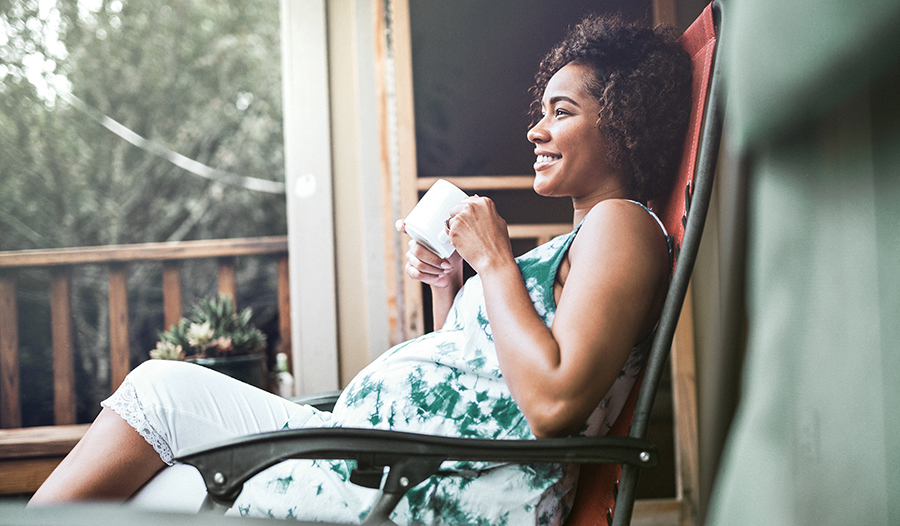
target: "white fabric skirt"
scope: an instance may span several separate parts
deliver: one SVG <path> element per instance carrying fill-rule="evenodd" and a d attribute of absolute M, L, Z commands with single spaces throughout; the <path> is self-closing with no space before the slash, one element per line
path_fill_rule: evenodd
<path fill-rule="evenodd" d="M 197 512 L 205 495 L 205 488 L 198 472 L 192 467 L 184 465 L 173 466 L 173 459 L 182 449 L 212 444 L 241 436 L 282 429 L 288 420 L 306 420 L 306 426 L 315 427 L 326 425 L 328 413 L 322 413 L 200 366 L 185 362 L 161 360 L 150 360 L 135 368 L 111 397 L 103 401 L 102 405 L 113 410 L 140 433 L 170 467 L 164 469 L 131 500 L 136 505 L 147 508 Z"/>

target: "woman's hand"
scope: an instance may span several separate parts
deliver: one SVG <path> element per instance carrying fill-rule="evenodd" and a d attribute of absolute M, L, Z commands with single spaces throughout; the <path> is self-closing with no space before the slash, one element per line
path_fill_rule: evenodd
<path fill-rule="evenodd" d="M 435 329 L 443 326 L 456 295 L 463 285 L 463 259 L 457 251 L 444 260 L 413 240 L 410 240 L 405 269 L 407 274 L 414 279 L 430 285 L 432 294 L 432 310 Z M 395 227 L 400 233 L 405 233 L 405 226 L 403 220 L 397 220 Z"/>
<path fill-rule="evenodd" d="M 466 199 L 451 210 L 451 217 L 448 222 L 450 242 L 462 257 L 476 272 L 482 273 L 495 263 L 508 263 L 514 260 L 506 221 L 497 213 L 495 205 L 491 199 L 475 195 Z"/>
<path fill-rule="evenodd" d="M 412 239 L 409 242 L 409 249 L 406 254 L 407 262 L 405 268 L 407 275 L 414 279 L 438 288 L 454 287 L 458 290 L 462 280 L 462 259 L 458 252 L 455 252 L 449 257 L 444 260 Z M 400 233 L 405 233 L 405 223 L 401 220 L 397 220 L 395 227 Z"/>

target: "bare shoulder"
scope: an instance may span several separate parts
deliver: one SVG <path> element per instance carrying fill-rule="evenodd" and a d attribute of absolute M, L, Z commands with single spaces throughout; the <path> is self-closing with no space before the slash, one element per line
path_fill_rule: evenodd
<path fill-rule="evenodd" d="M 665 262 L 669 258 L 665 235 L 656 218 L 642 206 L 634 202 L 620 199 L 609 199 L 595 205 L 586 216 L 580 230 L 573 243 L 573 250 L 594 252 L 587 247 L 610 249 L 620 254 L 634 251 L 654 259 L 662 257 Z"/>
<path fill-rule="evenodd" d="M 571 246 L 569 254 L 570 269 L 569 278 L 590 297 L 583 300 L 595 305 L 614 305 L 621 317 L 617 325 L 627 333 L 628 348 L 651 331 L 664 300 L 670 273 L 668 247 L 664 233 L 654 216 L 641 206 L 631 201 L 619 200 L 606 200 L 596 205 L 587 215 Z M 625 329 L 625 323 L 631 323 L 630 330 Z"/>

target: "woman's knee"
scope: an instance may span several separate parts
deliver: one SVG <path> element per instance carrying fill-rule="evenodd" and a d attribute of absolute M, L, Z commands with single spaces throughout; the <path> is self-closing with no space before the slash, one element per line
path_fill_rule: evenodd
<path fill-rule="evenodd" d="M 139 365 L 128 374 L 129 379 L 134 382 L 143 383 L 145 382 L 154 383 L 164 380 L 168 382 L 176 381 L 185 376 L 190 377 L 195 373 L 196 366 L 185 362 L 170 360 L 147 360 Z"/>
<path fill-rule="evenodd" d="M 193 400 L 214 389 L 209 389 L 220 385 L 223 380 L 218 373 L 201 366 L 185 362 L 168 360 L 148 360 L 137 367 L 129 373 L 126 382 L 133 387 L 135 395 L 142 405 L 159 403 L 166 407 L 179 400 Z"/>

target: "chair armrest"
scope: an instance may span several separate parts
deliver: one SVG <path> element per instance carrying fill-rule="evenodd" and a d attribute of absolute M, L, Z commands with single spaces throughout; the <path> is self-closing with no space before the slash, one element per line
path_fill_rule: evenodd
<path fill-rule="evenodd" d="M 176 461 L 191 465 L 200 471 L 210 496 L 216 501 L 230 503 L 239 495 L 244 482 L 260 471 L 287 459 L 332 459 L 353 460 L 369 468 L 391 466 L 383 492 L 402 494 L 438 471 L 442 462 L 447 460 L 525 463 L 620 463 L 644 467 L 654 467 L 659 464 L 658 450 L 650 441 L 623 437 L 577 437 L 535 440 L 500 440 L 453 438 L 383 430 L 346 428 L 315 428 L 271 432 L 243 437 L 202 448 L 193 448 L 179 452 Z"/>
<path fill-rule="evenodd" d="M 311 406 L 321 411 L 332 411 L 335 404 L 341 392 L 340 390 L 336 390 L 306 395 L 290 398 L 290 401 L 300 404 Z"/>

